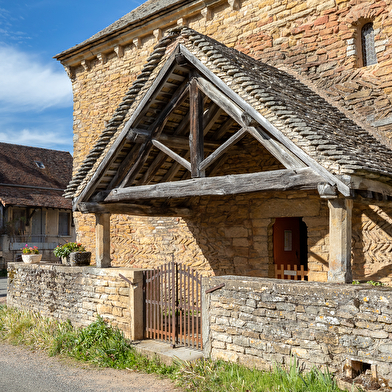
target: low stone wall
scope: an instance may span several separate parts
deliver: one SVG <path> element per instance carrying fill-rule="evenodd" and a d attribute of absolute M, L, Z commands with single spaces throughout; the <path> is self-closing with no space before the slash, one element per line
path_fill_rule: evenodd
<path fill-rule="evenodd" d="M 65 320 L 69 319 L 74 326 L 85 326 L 96 320 L 98 315 L 121 329 L 126 337 L 133 339 L 140 339 L 143 335 L 143 317 L 141 317 L 143 304 L 142 281 L 142 271 L 134 269 L 114 268 L 74 267 L 50 264 L 26 264 L 13 262 L 8 264 L 8 280 L 7 305 L 27 310 L 38 311 L 43 315 Z M 121 278 L 119 274 L 127 278 L 133 285 Z"/>
<path fill-rule="evenodd" d="M 203 295 L 203 337 L 206 356 L 242 363 L 248 366 L 269 369 L 276 363 L 289 364 L 291 357 L 295 355 L 306 368 L 327 366 L 334 372 L 344 371 L 346 376 L 369 369 L 373 375 L 383 378 L 392 386 L 392 287 L 374 287 L 367 285 L 344 285 L 227 276 L 203 278 L 203 291 L 225 284 L 222 288 Z"/>

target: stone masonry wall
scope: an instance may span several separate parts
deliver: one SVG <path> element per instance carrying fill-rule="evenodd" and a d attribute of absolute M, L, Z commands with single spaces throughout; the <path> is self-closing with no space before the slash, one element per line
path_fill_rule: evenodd
<path fill-rule="evenodd" d="M 392 254 L 392 210 L 391 206 L 384 202 L 366 201 L 366 199 L 361 202 L 354 203 L 353 214 L 353 237 L 352 235 L 353 276 L 353 280 L 381 281 L 385 283 L 391 284 L 392 280 L 392 266 L 391 262 Z"/>
<path fill-rule="evenodd" d="M 221 197 L 211 197 L 195 198 L 191 207 L 195 213 L 192 218 L 130 217 L 122 215 L 111 216 L 111 253 L 113 265 L 141 268 L 151 268 L 171 261 L 173 254 L 176 261 L 189 265 L 204 275 L 220 275 L 231 274 L 247 276 L 274 277 L 272 237 L 274 218 L 285 217 L 302 217 L 307 226 L 308 234 L 308 264 L 310 280 L 326 281 L 328 269 L 328 210 L 327 203 L 321 200 L 316 192 L 278 192 L 258 193 Z M 93 218 L 88 222 L 90 215 L 79 215 L 77 231 L 84 233 L 80 239 L 88 248 L 94 250 L 95 242 Z"/>
<path fill-rule="evenodd" d="M 239 2 L 221 1 L 213 2 L 201 12 L 188 15 L 185 8 L 181 19 L 165 18 L 152 29 L 145 25 L 142 30 L 129 33 L 129 40 L 121 43 L 121 51 L 114 51 L 118 41 L 113 41 L 113 52 L 105 49 L 104 55 L 72 66 L 72 81 L 74 97 L 74 171 L 78 168 L 124 95 L 142 67 L 157 41 L 167 30 L 179 24 L 184 24 L 225 44 L 293 74 L 305 83 L 311 83 L 323 95 L 357 121 L 388 143 L 391 137 L 392 111 L 391 107 L 392 77 L 390 70 L 392 63 L 392 0 L 373 0 L 369 1 L 349 0 L 309 0 L 305 1 L 243 0 Z M 232 250 L 224 251 L 226 239 L 216 244 L 204 244 L 194 239 L 191 233 L 197 230 L 195 223 L 176 218 L 135 218 L 117 215 L 111 218 L 113 243 L 112 250 L 114 265 L 157 263 L 165 261 L 172 253 L 183 256 L 184 262 L 191 263 L 210 272 L 207 261 L 223 256 L 225 273 L 238 273 L 238 267 L 227 264 L 228 254 Z M 324 222 L 315 222 L 320 218 L 312 217 L 310 225 L 309 252 L 313 266 L 313 278 L 323 280 L 326 275 L 328 238 L 325 234 Z M 359 40 L 358 36 L 360 29 L 366 21 L 374 21 L 375 42 L 378 64 L 361 68 Z M 79 238 L 89 249 L 94 250 L 94 217 L 76 214 L 75 221 Z M 261 274 L 254 266 L 258 264 L 260 254 L 254 255 L 254 248 L 244 257 L 239 248 L 243 247 L 236 239 L 237 261 L 247 259 L 247 270 L 252 274 Z M 224 227 L 230 227 L 230 212 L 226 212 Z M 219 217 L 213 215 L 206 227 Z M 248 236 L 240 237 L 252 241 L 249 231 Z M 268 276 L 265 268 L 261 275 Z M 243 226 L 250 224 L 244 221 Z"/>
<path fill-rule="evenodd" d="M 57 265 L 8 263 L 8 282 L 7 305 L 27 310 L 40 312 L 44 316 L 57 318 L 64 321 L 68 319 L 76 326 L 85 326 L 96 320 L 97 316 L 101 315 L 103 319 L 120 328 L 127 338 L 131 336 L 131 310 L 130 291 L 128 283 L 119 277 L 119 273 L 133 281 L 133 273 L 128 269 L 101 269 L 90 267 L 73 267 Z"/>
<path fill-rule="evenodd" d="M 223 359 L 263 369 L 270 369 L 274 363 L 289 364 L 294 354 L 306 368 L 327 366 L 334 372 L 349 371 L 353 361 L 367 363 L 371 368 L 372 372 L 392 386 L 392 288 L 379 287 L 375 288 L 369 285 L 343 285 L 308 282 L 300 282 L 227 276 L 221 277 L 203 278 L 203 291 L 224 283 L 224 287 L 204 296 L 203 301 L 203 338 L 206 356 L 210 356 L 214 359 Z"/>

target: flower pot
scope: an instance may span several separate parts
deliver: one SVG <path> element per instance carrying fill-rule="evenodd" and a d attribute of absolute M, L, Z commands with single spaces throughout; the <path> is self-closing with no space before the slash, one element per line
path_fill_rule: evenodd
<path fill-rule="evenodd" d="M 29 264 L 33 264 L 41 262 L 42 254 L 22 254 L 22 259 L 24 263 Z"/>
<path fill-rule="evenodd" d="M 69 257 L 70 259 L 70 265 L 73 266 L 77 266 L 88 265 L 90 264 L 91 256 L 91 252 L 71 252 Z"/>
<path fill-rule="evenodd" d="M 63 265 L 70 265 L 70 257 L 69 255 L 67 256 L 61 257 L 61 261 Z"/>

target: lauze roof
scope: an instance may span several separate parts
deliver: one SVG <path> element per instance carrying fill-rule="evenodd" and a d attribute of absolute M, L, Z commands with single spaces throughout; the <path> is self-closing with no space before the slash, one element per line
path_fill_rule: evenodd
<path fill-rule="evenodd" d="M 62 196 L 63 191 L 70 179 L 72 174 L 72 156 L 66 152 L 2 143 L 0 143 L 0 202 L 4 205 L 11 205 L 58 208 L 71 208 L 71 203 Z"/>
<path fill-rule="evenodd" d="M 87 202 L 138 202 L 149 199 L 179 198 L 197 195 L 236 193 L 275 189 L 316 189 L 318 184 L 324 184 L 348 197 L 354 189 L 366 189 L 380 183 L 382 191 L 391 194 L 392 170 L 390 166 L 392 151 L 309 88 L 288 74 L 251 58 L 191 29 L 182 27 L 175 29 L 160 41 L 99 138 L 67 188 L 66 196 L 75 198 L 75 206 Z M 240 168 L 239 161 L 247 163 Z"/>

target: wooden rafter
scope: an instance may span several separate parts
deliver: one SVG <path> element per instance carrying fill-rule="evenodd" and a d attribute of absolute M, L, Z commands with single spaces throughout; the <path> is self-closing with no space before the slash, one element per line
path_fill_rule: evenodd
<path fill-rule="evenodd" d="M 162 132 L 168 119 L 169 114 L 185 100 L 189 94 L 189 90 L 187 81 L 184 81 L 182 85 L 178 88 L 176 92 L 172 98 L 164 109 L 156 119 L 150 129 L 151 137 L 143 144 L 138 157 L 133 166 L 125 177 L 120 186 L 121 187 L 130 186 L 147 160 L 153 145 L 151 139 L 158 137 Z"/>

